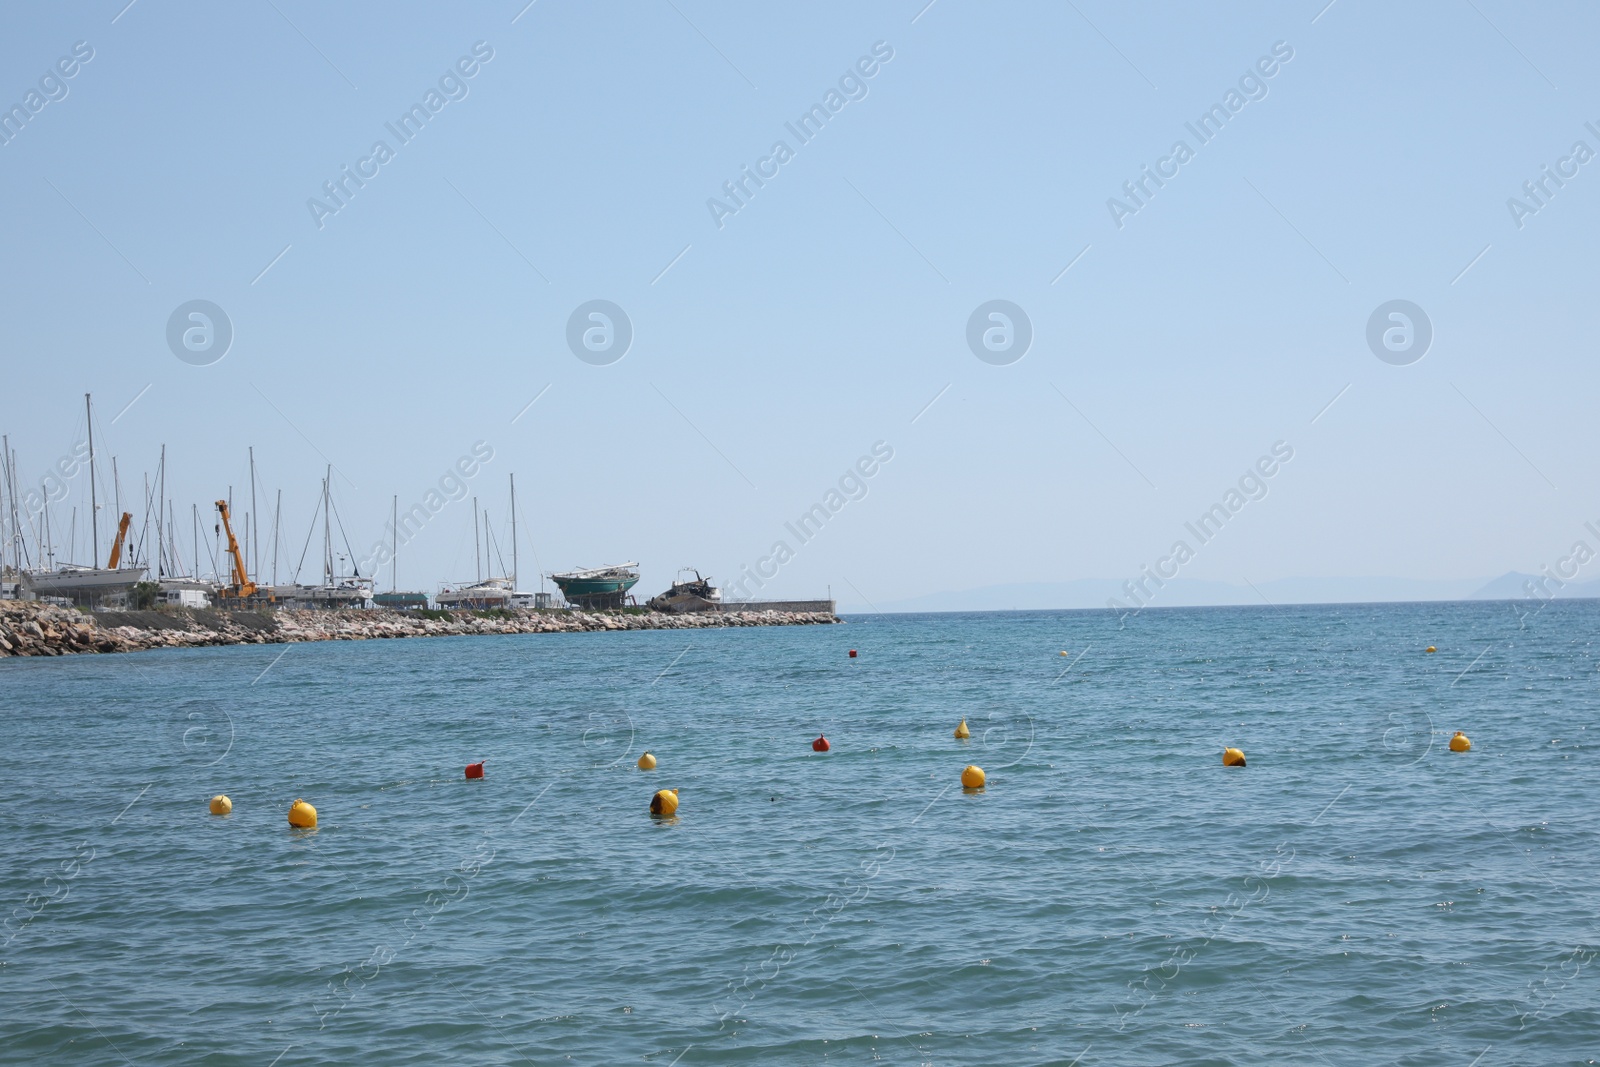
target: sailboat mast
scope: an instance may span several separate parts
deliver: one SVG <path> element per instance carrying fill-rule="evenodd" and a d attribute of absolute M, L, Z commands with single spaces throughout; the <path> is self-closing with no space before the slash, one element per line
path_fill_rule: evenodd
<path fill-rule="evenodd" d="M 325 549 L 325 584 L 331 587 L 334 583 L 333 563 L 332 554 L 329 498 L 331 474 L 331 463 L 325 471 L 323 508 L 324 514 Z"/>
<path fill-rule="evenodd" d="M 8 528 L 8 513 L 7 502 L 9 495 L 9 480 L 7 476 L 8 463 L 0 457 L 0 590 L 3 590 L 3 578 L 6 532 Z M 0 451 L 9 446 L 0 444 Z"/>
<path fill-rule="evenodd" d="M 6 504 L 11 495 L 10 478 L 6 478 L 6 463 L 2 452 L 9 446 L 0 442 L 0 587 L 3 587 L 5 574 L 5 552 L 6 530 L 10 530 L 10 520 L 5 516 L 11 513 Z M 21 573 L 17 581 L 22 581 Z"/>
<path fill-rule="evenodd" d="M 252 505 L 249 522 L 251 533 L 250 543 L 252 551 L 252 574 L 259 577 L 259 532 L 256 520 L 257 506 L 255 469 L 253 458 L 253 446 L 248 446 L 251 486 Z"/>
<path fill-rule="evenodd" d="M 0 473 L 6 482 L 9 502 L 10 522 L 10 538 L 16 579 L 20 583 L 21 561 L 21 553 L 19 544 L 20 528 L 17 507 L 14 473 L 8 436 L 0 439 L 0 462 L 4 469 Z"/>
<path fill-rule="evenodd" d="M 9 487 L 9 494 L 11 517 L 11 536 L 14 565 L 19 577 L 22 567 L 21 528 L 17 505 L 16 483 L 14 454 L 9 447 L 8 436 L 0 441 L 4 449 L 5 474 Z"/>
<path fill-rule="evenodd" d="M 7 437 L 0 435 L 0 574 L 3 574 L 5 563 L 5 550 L 9 525 L 9 462 L 8 453 L 9 447 Z"/>
<path fill-rule="evenodd" d="M 513 557 L 512 578 L 512 591 L 519 589 L 517 578 L 518 567 L 517 562 L 517 529 L 516 520 L 517 516 L 516 507 L 514 473 L 509 475 L 510 481 L 511 523 Z"/>
<path fill-rule="evenodd" d="M 92 546 L 93 550 L 92 565 L 98 567 L 99 563 L 97 509 L 97 500 L 95 480 L 95 452 L 92 428 L 92 411 L 90 393 L 85 393 L 86 416 L 91 482 L 91 511 L 90 520 L 92 532 Z"/>
<path fill-rule="evenodd" d="M 141 524 L 139 549 L 144 555 L 144 562 L 146 566 L 150 565 L 149 552 L 149 514 L 150 490 L 148 471 L 143 476 L 145 506 Z M 139 558 L 135 555 L 130 555 L 131 559 L 137 563 Z M 117 521 L 120 527 L 120 515 Z M 158 559 L 159 557 L 159 542 L 158 544 Z"/>
<path fill-rule="evenodd" d="M 391 526 L 392 542 L 391 562 L 392 566 L 392 592 L 397 592 L 398 588 L 397 579 L 397 503 L 398 499 L 397 494 L 393 497 Z"/>
<path fill-rule="evenodd" d="M 21 534 L 22 556 L 22 563 L 27 566 L 34 566 L 34 557 L 27 552 L 27 531 L 34 529 L 34 521 L 31 517 Z M 13 447 L 11 451 L 11 499 L 16 499 L 16 483 L 18 479 L 16 475 L 16 451 Z M 39 560 L 37 565 L 44 566 L 46 561 Z"/>
<path fill-rule="evenodd" d="M 482 577 L 481 554 L 481 546 L 479 535 L 477 499 L 474 495 L 474 525 L 475 547 L 475 568 L 477 576 L 477 581 L 481 583 Z"/>
<path fill-rule="evenodd" d="M 163 503 L 165 499 L 165 445 L 161 444 L 160 465 L 158 480 L 157 515 L 157 580 L 159 581 L 163 575 L 162 563 L 166 561 L 164 532 L 167 528 L 163 520 Z"/>
<path fill-rule="evenodd" d="M 279 524 L 281 515 L 281 487 L 277 492 L 277 498 L 273 526 L 273 585 L 276 586 L 278 579 L 278 545 L 280 528 Z"/>
<path fill-rule="evenodd" d="M 17 579 L 20 583 L 20 552 L 17 545 L 18 527 L 14 483 L 11 474 L 10 452 L 8 435 L 0 435 L 0 480 L 4 481 L 9 501 L 11 545 L 13 556 L 13 564 Z M 0 561 L 3 561 L 3 546 L 0 546 Z"/>
<path fill-rule="evenodd" d="M 11 490 L 11 499 L 13 523 L 13 540 L 16 562 L 19 573 L 24 563 L 29 561 L 23 529 L 17 510 L 17 459 L 15 450 L 9 450 L 8 455 L 8 466 Z"/>

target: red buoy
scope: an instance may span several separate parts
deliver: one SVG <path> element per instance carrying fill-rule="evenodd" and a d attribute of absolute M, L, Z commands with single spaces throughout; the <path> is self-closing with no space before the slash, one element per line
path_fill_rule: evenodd
<path fill-rule="evenodd" d="M 824 736 L 820 736 L 812 742 L 812 750 L 818 752 L 826 752 L 830 750 L 831 746 L 828 740 Z"/>
<path fill-rule="evenodd" d="M 465 768 L 465 777 L 468 779 L 482 779 L 484 776 L 484 760 L 479 762 L 467 764 Z"/>
<path fill-rule="evenodd" d="M 857 650 L 853 649 L 848 651 L 849 658 L 857 658 Z"/>

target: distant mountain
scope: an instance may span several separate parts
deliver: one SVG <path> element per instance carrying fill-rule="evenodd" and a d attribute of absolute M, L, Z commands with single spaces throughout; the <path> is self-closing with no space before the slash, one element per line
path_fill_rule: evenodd
<path fill-rule="evenodd" d="M 1495 579 L 1425 580 L 1389 577 L 1339 578 L 1294 577 L 1250 584 L 1182 579 L 1171 580 L 1155 592 L 1148 606 L 1167 607 L 1287 604 L 1397 602 L 1479 599 L 1521 599 L 1527 595 L 1523 583 L 1534 576 L 1512 572 Z M 1082 579 L 1068 582 L 1036 582 L 997 584 L 959 591 L 946 591 L 875 605 L 876 609 L 887 612 L 927 612 L 1104 608 L 1111 597 L 1132 605 L 1120 579 Z M 1569 584 L 1557 594 L 1564 598 L 1600 597 L 1600 580 Z M 865 604 L 845 604 L 845 610 L 869 610 Z"/>
<path fill-rule="evenodd" d="M 1529 595 L 1527 582 L 1540 582 L 1539 577 L 1518 572 L 1510 572 L 1483 585 L 1471 594 L 1470 599 L 1494 600 L 1523 599 Z M 1552 582 L 1546 588 L 1554 592 L 1555 597 L 1563 599 L 1600 598 L 1600 579 L 1581 582 L 1567 582 L 1557 589 Z"/>
<path fill-rule="evenodd" d="M 1260 584 L 1267 597 L 1282 603 L 1357 603 L 1434 601 L 1467 599 L 1482 583 L 1482 579 L 1426 580 L 1390 577 L 1361 577 L 1357 578 L 1287 578 Z"/>

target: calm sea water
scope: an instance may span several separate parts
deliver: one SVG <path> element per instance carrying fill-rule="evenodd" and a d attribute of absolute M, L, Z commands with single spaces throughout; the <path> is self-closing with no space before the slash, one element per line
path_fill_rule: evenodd
<path fill-rule="evenodd" d="M 1521 621 L 1506 603 L 1147 611 L 1120 630 L 1106 612 L 852 617 L 848 626 L 330 643 L 0 662 L 3 724 L 0 895 L 11 914 L 0 941 L 0 1060 L 81 1064 L 544 1063 L 765 1064 L 1591 1064 L 1600 1053 L 1600 751 L 1599 603 L 1573 602 Z M 291 831 L 285 813 L 297 796 L 320 809 L 317 831 Z M 681 788 L 676 820 L 647 815 L 653 790 Z M 988 770 L 987 790 L 964 794 L 957 777 L 968 762 Z M 1247 769 L 1221 767 L 1225 744 L 1247 751 Z M 207 798 L 229 793 L 233 815 L 210 817 Z M 1456 729 L 1472 736 L 1470 755 L 1446 750 Z M 488 777 L 466 782 L 462 765 L 483 757 Z M 661 764 L 648 774 L 633 763 L 648 748 Z M 822 730 L 833 752 L 809 751 Z"/>

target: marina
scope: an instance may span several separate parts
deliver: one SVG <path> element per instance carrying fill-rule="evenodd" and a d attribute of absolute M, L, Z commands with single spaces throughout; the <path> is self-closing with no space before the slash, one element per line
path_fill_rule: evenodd
<path fill-rule="evenodd" d="M 508 475 L 509 542 L 496 539 L 489 511 L 473 496 L 473 578 L 439 583 L 432 592 L 398 587 L 399 496 L 391 497 L 387 591 L 380 591 L 378 573 L 363 573 L 334 494 L 334 465 L 325 464 L 308 528 L 291 572 L 288 566 L 294 543 L 285 541 L 281 488 L 274 496 L 265 540 L 254 447 L 246 449 L 249 490 L 248 508 L 237 511 L 232 490 L 210 502 L 212 537 L 204 537 L 199 504 L 192 504 L 187 546 L 181 546 L 176 504 L 167 491 L 167 451 L 163 445 L 153 475 L 143 477 L 142 499 L 125 500 L 116 456 L 111 456 L 109 486 L 95 435 L 93 396 L 84 394 L 82 465 L 87 474 L 86 545 L 80 545 L 78 508 L 73 506 L 68 535 L 58 539 L 53 506 L 68 496 L 64 479 L 41 479 L 39 490 L 27 489 L 9 436 L 0 436 L 0 600 L 14 599 L 93 611 L 125 611 L 223 608 L 275 611 L 603 612 L 642 611 L 671 615 L 834 614 L 834 600 L 725 600 L 712 578 L 686 567 L 666 590 L 642 602 L 633 591 L 642 579 L 638 561 L 541 573 L 538 590 L 524 589 L 519 582 L 519 530 L 515 473 Z M 101 566 L 101 494 L 108 495 L 119 521 Z M 299 579 L 314 542 L 320 548 L 320 581 Z M 80 556 L 87 549 L 89 563 L 60 561 Z M 280 561 L 289 579 L 280 581 Z"/>

